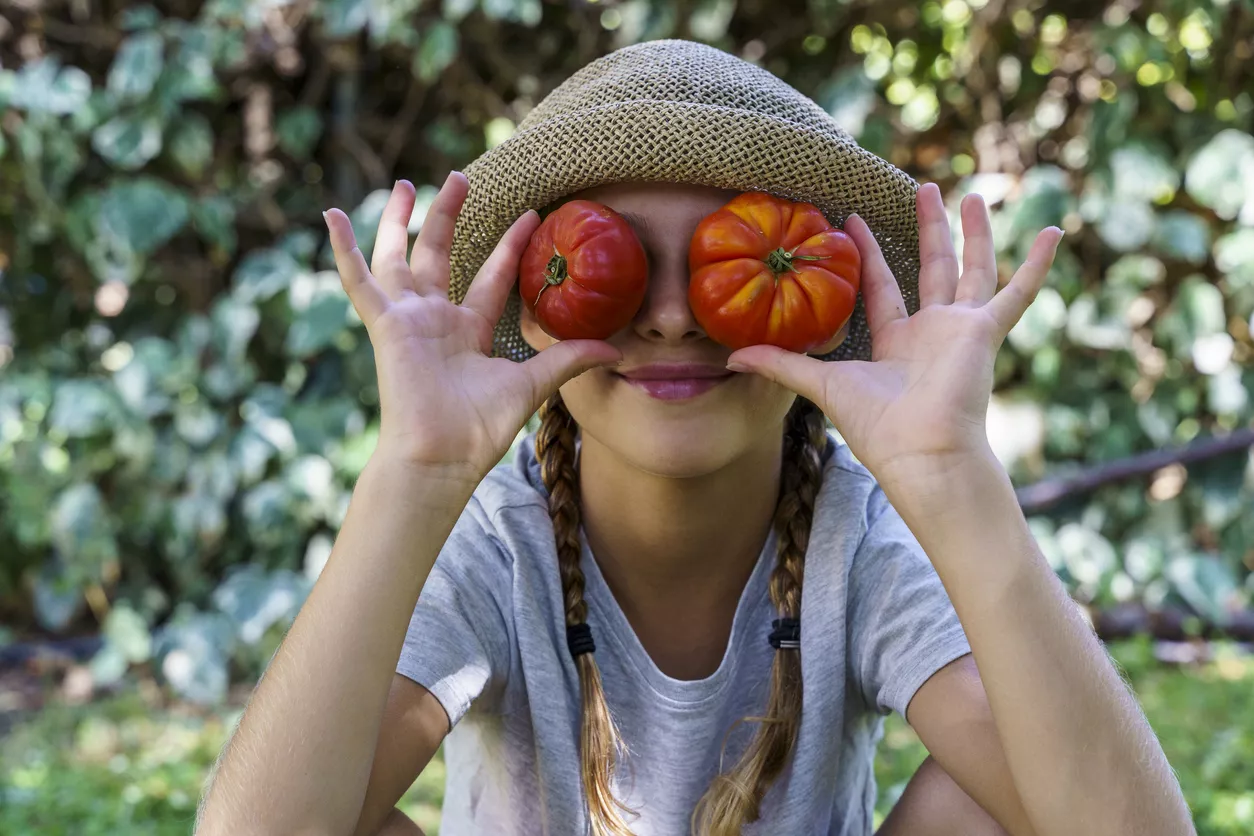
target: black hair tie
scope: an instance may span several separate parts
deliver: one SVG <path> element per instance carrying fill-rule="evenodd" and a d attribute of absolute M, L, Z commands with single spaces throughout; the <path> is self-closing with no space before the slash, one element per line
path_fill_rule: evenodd
<path fill-rule="evenodd" d="M 568 625 L 566 631 L 569 651 L 574 658 L 586 653 L 592 653 L 596 650 L 590 626 L 585 623 L 580 624 Z"/>
<path fill-rule="evenodd" d="M 772 621 L 773 630 L 769 635 L 769 644 L 776 649 L 800 649 L 800 620 L 793 618 L 781 618 Z"/>

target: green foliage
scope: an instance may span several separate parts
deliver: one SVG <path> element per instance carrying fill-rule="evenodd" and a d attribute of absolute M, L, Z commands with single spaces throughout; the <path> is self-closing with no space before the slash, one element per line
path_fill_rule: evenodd
<path fill-rule="evenodd" d="M 951 0 L 910 5 L 828 0 L 765 8 L 714 0 L 684 5 L 655 0 L 560 5 L 529 0 L 342 0 L 297 8 L 214 0 L 177 16 L 151 5 L 111 12 L 59 3 L 22 5 L 0 46 L 0 430 L 0 609 L 22 630 L 104 629 L 110 643 L 93 668 L 107 681 L 129 663 L 149 660 L 184 695 L 211 702 L 260 665 L 320 566 L 378 430 L 371 348 L 332 271 L 320 211 L 335 204 L 349 210 L 368 254 L 387 187 L 400 175 L 420 185 L 416 230 L 437 182 L 509 134 L 546 91 L 595 56 L 642 39 L 679 36 L 705 40 L 760 63 L 814 97 L 867 147 L 947 191 L 955 217 L 960 196 L 977 191 L 991 204 L 998 255 L 1008 274 L 1044 224 L 1060 224 L 1068 233 L 1049 284 L 999 357 L 992 438 L 1019 482 L 1248 424 L 1254 306 L 1254 108 L 1249 77 L 1254 9 L 1246 0 L 1076 5 L 1066 17 L 1036 3 Z M 1032 522 L 1059 573 L 1082 601 L 1174 603 L 1221 621 L 1254 591 L 1254 471 L 1242 459 L 1106 489 Z"/>
<path fill-rule="evenodd" d="M 206 773 L 240 713 L 236 709 L 220 707 L 198 711 L 162 702 L 156 689 L 142 680 L 139 687 L 127 684 L 117 696 L 86 706 L 52 706 L 0 739 L 0 832 L 14 836 L 66 834 L 187 834 Z M 1113 652 L 1130 680 L 1178 775 L 1202 836 L 1240 836 L 1254 828 L 1254 666 L 1250 659 L 1220 645 L 1212 663 L 1173 668 L 1154 663 L 1150 644 L 1138 641 L 1114 645 Z M 875 768 L 879 791 L 877 818 L 884 816 L 927 753 L 905 722 L 895 715 L 888 717 Z M 437 834 L 446 773 L 438 755 L 397 805 L 431 836 Z"/>

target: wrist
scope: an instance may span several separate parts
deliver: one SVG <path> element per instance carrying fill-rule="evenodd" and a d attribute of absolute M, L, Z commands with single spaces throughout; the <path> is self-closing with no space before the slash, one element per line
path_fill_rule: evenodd
<path fill-rule="evenodd" d="M 464 508 L 484 475 L 468 462 L 423 462 L 408 456 L 393 446 L 380 442 L 368 460 L 358 480 L 359 485 L 365 480 L 398 497 L 403 496 L 420 505 L 435 508 L 449 507 Z"/>
<path fill-rule="evenodd" d="M 1005 470 L 988 445 L 984 443 L 945 452 L 900 456 L 874 470 L 876 479 L 894 505 L 903 513 L 907 508 L 926 516 L 947 511 L 959 503 L 970 500 L 979 503 L 993 495 L 1007 493 L 1013 497 L 1013 488 Z"/>

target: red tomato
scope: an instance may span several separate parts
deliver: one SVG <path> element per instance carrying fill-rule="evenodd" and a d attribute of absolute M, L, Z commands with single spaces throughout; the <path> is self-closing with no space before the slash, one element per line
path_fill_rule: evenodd
<path fill-rule="evenodd" d="M 647 284 L 647 260 L 642 245 L 627 221 L 609 207 L 587 200 L 571 200 L 550 214 L 533 234 L 520 264 L 520 293 L 525 304 L 535 314 L 544 330 L 556 339 L 605 339 L 630 324 L 643 301 Z"/>
<path fill-rule="evenodd" d="M 816 206 L 753 192 L 741 194 L 700 222 L 691 240 L 689 256 L 689 305 L 709 338 L 734 349 L 769 343 L 795 352 L 808 352 L 830 341 L 852 315 L 859 287 L 861 266 L 859 251 L 849 235 L 831 226 Z"/>

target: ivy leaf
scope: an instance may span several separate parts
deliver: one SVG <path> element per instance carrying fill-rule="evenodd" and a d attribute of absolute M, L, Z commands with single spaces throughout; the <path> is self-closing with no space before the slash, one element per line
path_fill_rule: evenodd
<path fill-rule="evenodd" d="M 214 604 L 236 624 L 239 639 L 246 644 L 256 644 L 270 627 L 277 623 L 290 623 L 308 593 L 309 585 L 305 579 L 291 570 L 278 570 L 268 573 L 258 564 L 249 564 L 231 573 L 213 593 Z"/>
<path fill-rule="evenodd" d="M 1254 226 L 1254 137 L 1235 129 L 1228 129 L 1219 133 L 1196 153 L 1190 161 L 1185 174 L 1186 191 L 1198 202 L 1212 209 L 1222 218 L 1231 220 L 1241 214 L 1243 223 Z"/>
<path fill-rule="evenodd" d="M 413 61 L 413 74 L 425 83 L 433 83 L 457 57 L 459 49 L 459 35 L 456 27 L 447 22 L 441 21 L 433 25 L 424 32 Z"/>
<path fill-rule="evenodd" d="M 170 156 L 183 172 L 193 179 L 201 178 L 212 159 L 214 148 L 214 136 L 212 127 L 207 119 L 200 114 L 192 112 L 182 115 L 172 133 L 169 143 Z"/>
<path fill-rule="evenodd" d="M 311 107 L 297 107 L 281 112 L 276 120 L 275 126 L 279 147 L 290 156 L 297 160 L 306 160 L 321 136 L 323 129 L 322 119 L 318 111 Z"/>
<path fill-rule="evenodd" d="M 1209 226 L 1202 218 L 1190 212 L 1178 210 L 1166 213 L 1160 217 L 1153 235 L 1153 242 L 1156 249 L 1173 258 L 1196 264 L 1203 264 L 1208 259 L 1211 243 L 1211 234 Z"/>
<path fill-rule="evenodd" d="M 235 228 L 235 207 L 230 198 L 224 195 L 208 195 L 190 205 L 190 209 L 193 226 L 198 234 L 208 243 L 218 246 L 229 255 L 235 251 L 237 244 Z"/>
<path fill-rule="evenodd" d="M 76 112 L 87 104 L 92 90 L 91 78 L 84 70 L 71 66 L 62 68 L 54 57 L 46 57 L 22 67 L 16 77 L 10 103 L 12 107 L 34 112 L 64 115 Z"/>
<path fill-rule="evenodd" d="M 292 256 L 282 250 L 274 248 L 267 248 L 248 253 L 237 268 L 233 277 L 233 293 L 238 300 L 246 302 L 258 302 L 267 300 L 288 287 L 301 271 L 301 267 Z"/>
<path fill-rule="evenodd" d="M 135 117 L 125 116 L 112 119 L 97 128 L 92 135 L 92 146 L 95 151 L 118 168 L 126 170 L 137 170 L 160 153 L 162 145 L 162 128 L 160 120 L 154 117 Z"/>
<path fill-rule="evenodd" d="M 187 222 L 189 214 L 188 202 L 182 193 L 166 182 L 152 177 L 141 177 L 131 180 L 116 182 L 101 195 L 96 225 L 96 231 L 111 243 L 128 251 L 142 255 L 150 254 L 170 240 Z"/>
<path fill-rule="evenodd" d="M 163 42 L 161 34 L 154 31 L 142 31 L 125 39 L 119 48 L 109 72 L 107 80 L 107 89 L 124 101 L 136 101 L 147 97 L 153 90 L 163 66 Z"/>

